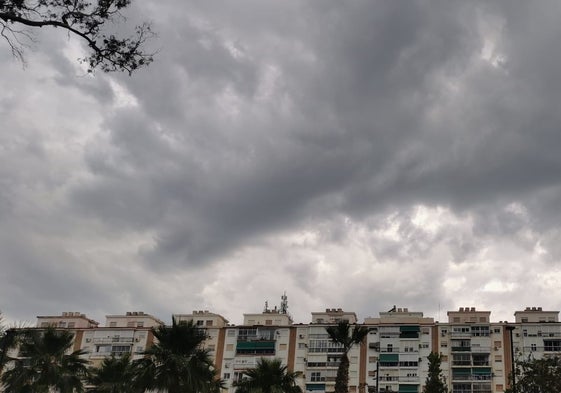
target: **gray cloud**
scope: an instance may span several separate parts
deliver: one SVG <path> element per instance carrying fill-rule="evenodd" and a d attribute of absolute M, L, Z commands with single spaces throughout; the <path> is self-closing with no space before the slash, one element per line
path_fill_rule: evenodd
<path fill-rule="evenodd" d="M 25 300 L 1 307 L 15 317 L 72 306 L 99 314 L 144 304 L 156 313 L 184 312 L 184 308 L 211 308 L 232 314 L 261 309 L 261 302 L 287 290 L 298 299 L 293 312 L 305 322 L 313 308 L 344 306 L 367 316 L 398 303 L 436 314 L 440 307 L 455 307 L 466 301 L 497 308 L 501 316 L 527 299 L 514 296 L 518 285 L 529 280 L 546 292 L 554 281 L 540 281 L 539 269 L 549 267 L 555 277 L 559 250 L 560 122 L 557 42 L 561 42 L 554 2 L 528 5 L 519 1 L 467 2 L 456 1 L 356 2 L 345 4 L 337 1 L 276 3 L 249 0 L 222 4 L 189 2 L 143 3 L 130 10 L 131 22 L 149 15 L 158 33 L 156 63 L 134 75 L 85 75 L 74 60 L 81 54 L 75 42 L 50 31 L 29 55 L 29 67 L 24 71 L 1 50 L 0 60 L 7 70 L 0 82 L 0 242 L 6 245 L 0 256 L 14 278 L 2 297 L 14 300 L 23 287 L 34 287 Z M 44 286 L 41 276 L 54 283 L 67 268 L 76 281 L 69 291 L 91 285 L 75 306 L 65 300 L 64 285 Z M 38 237 L 42 245 L 25 246 Z M 88 275 L 75 266 L 87 266 Z M 560 307 L 553 299 L 548 307 Z"/>

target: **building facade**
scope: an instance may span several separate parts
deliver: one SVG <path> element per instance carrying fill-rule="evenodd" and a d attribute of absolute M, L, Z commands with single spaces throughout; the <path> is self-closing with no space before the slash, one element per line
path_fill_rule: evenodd
<path fill-rule="evenodd" d="M 187 314 L 174 314 L 175 321 L 189 321 L 205 331 L 207 338 L 204 344 L 213 360 L 219 377 L 224 380 L 225 393 L 235 393 L 234 382 L 243 378 L 245 370 L 255 367 L 260 358 L 278 358 L 292 371 L 301 372 L 298 382 L 304 391 L 312 393 L 332 392 L 343 348 L 329 339 L 326 328 L 342 321 L 367 327 L 368 334 L 362 343 L 349 350 L 349 392 L 354 393 L 370 393 L 387 392 L 410 393 L 421 393 L 428 373 L 428 357 L 431 352 L 440 353 L 442 361 L 442 370 L 451 393 L 501 393 L 508 387 L 513 360 L 561 356 L 561 325 L 558 311 L 545 311 L 540 307 L 529 307 L 514 313 L 515 322 L 491 321 L 491 311 L 483 311 L 470 307 L 461 307 L 456 311 L 448 311 L 446 322 L 438 322 L 420 312 L 395 307 L 374 317 L 367 317 L 361 323 L 354 312 L 333 308 L 311 313 L 311 320 L 307 323 L 294 323 L 288 311 L 285 294 L 279 307 L 269 308 L 266 302 L 263 312 L 244 314 L 243 325 L 231 325 L 222 315 L 200 310 Z M 73 331 L 75 340 L 72 350 L 82 349 L 85 357 L 94 367 L 108 356 L 130 354 L 135 359 L 141 358 L 144 352 L 154 341 L 153 329 L 163 325 L 160 319 L 140 311 L 108 316 L 103 326 L 79 312 L 65 312 L 58 316 L 37 316 L 37 328 L 53 327 Z"/>

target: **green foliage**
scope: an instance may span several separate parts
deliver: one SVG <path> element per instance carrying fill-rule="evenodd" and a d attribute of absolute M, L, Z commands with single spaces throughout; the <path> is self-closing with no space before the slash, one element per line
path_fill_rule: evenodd
<path fill-rule="evenodd" d="M 553 358 L 533 359 L 529 358 L 528 360 L 516 362 L 515 372 L 516 378 L 516 392 L 512 387 L 512 374 L 511 377 L 511 387 L 504 392 L 509 393 L 544 393 L 561 392 L 561 358 L 557 357 L 551 357 Z"/>
<path fill-rule="evenodd" d="M 114 356 L 104 359 L 100 367 L 91 369 L 90 374 L 87 379 L 89 385 L 94 387 L 88 390 L 88 393 L 139 393 L 143 390 L 135 387 L 135 368 L 134 364 L 131 360 L 130 354 L 126 354 L 118 358 Z"/>
<path fill-rule="evenodd" d="M 223 384 L 217 377 L 212 362 L 207 351 L 201 348 L 201 344 L 205 341 L 206 335 L 204 331 L 198 328 L 191 322 L 177 322 L 174 318 L 171 326 L 161 326 L 152 330 L 157 342 L 144 352 L 146 357 L 136 362 L 137 368 L 136 385 L 144 390 L 159 390 L 169 393 L 218 393 Z"/>
<path fill-rule="evenodd" d="M 45 393 L 53 390 L 62 393 L 83 392 L 83 384 L 82 380 L 87 374 L 87 361 L 79 357 L 85 353 L 79 350 L 69 353 L 73 344 L 74 335 L 67 331 L 58 331 L 53 328 L 48 328 L 44 330 L 28 329 L 17 333 L 20 341 L 18 358 L 10 358 L 11 367 L 2 375 L 2 382 L 6 393 L 24 393 L 28 392 Z"/>
<path fill-rule="evenodd" d="M 63 29 L 69 33 L 79 37 L 87 43 L 89 50 L 89 55 L 80 61 L 88 65 L 90 72 L 99 67 L 102 71 L 125 71 L 130 74 L 137 69 L 147 65 L 153 60 L 153 55 L 143 51 L 143 47 L 147 40 L 153 36 L 150 25 L 146 23 L 136 27 L 134 35 L 127 37 L 118 37 L 106 31 L 108 26 L 124 19 L 121 14 L 122 10 L 130 5 L 131 0 L 99 0 L 95 1 L 81 0 L 0 0 L 0 33 L 10 46 L 13 55 L 23 61 L 23 51 L 26 46 L 25 41 L 34 43 L 34 38 L 28 29 L 22 29 L 15 26 L 30 28 L 52 27 Z"/>
<path fill-rule="evenodd" d="M 429 362 L 428 373 L 423 391 L 423 393 L 447 393 L 448 391 L 445 379 L 442 374 L 441 365 L 441 356 L 435 352 L 431 352 L 431 354 L 427 357 Z"/>
<path fill-rule="evenodd" d="M 355 325 L 352 329 L 350 324 L 346 321 L 341 321 L 336 325 L 326 327 L 326 330 L 332 342 L 342 345 L 343 351 L 337 373 L 335 384 L 335 393 L 348 393 L 349 369 L 348 351 L 355 345 L 361 343 L 368 333 L 367 327 Z"/>
<path fill-rule="evenodd" d="M 233 384 L 236 388 L 236 393 L 302 393 L 301 389 L 296 383 L 296 379 L 300 376 L 300 372 L 289 372 L 286 366 L 283 366 L 280 359 L 275 359 L 269 360 L 261 357 L 254 369 L 251 369 L 244 372 L 244 379 Z"/>

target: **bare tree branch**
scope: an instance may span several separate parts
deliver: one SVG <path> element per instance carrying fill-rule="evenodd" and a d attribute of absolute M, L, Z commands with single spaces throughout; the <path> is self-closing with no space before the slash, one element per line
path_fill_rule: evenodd
<path fill-rule="evenodd" d="M 14 56 L 20 60 L 25 60 L 23 55 L 25 44 L 17 37 L 22 37 L 33 42 L 32 36 L 24 30 L 17 30 L 15 26 L 20 25 L 35 28 L 49 27 L 60 28 L 82 39 L 87 43 L 90 50 L 90 55 L 80 61 L 87 64 L 90 72 L 99 67 L 105 72 L 116 71 L 125 71 L 131 74 L 134 70 L 147 65 L 153 61 L 153 53 L 144 53 L 143 47 L 147 40 L 154 36 L 149 24 L 145 23 L 136 27 L 134 37 L 120 38 L 103 32 L 104 25 L 108 22 L 115 22 L 116 18 L 121 17 L 120 10 L 130 5 L 130 0 L 98 0 L 94 3 L 86 0 L 0 0 L 0 34 L 8 43 Z"/>

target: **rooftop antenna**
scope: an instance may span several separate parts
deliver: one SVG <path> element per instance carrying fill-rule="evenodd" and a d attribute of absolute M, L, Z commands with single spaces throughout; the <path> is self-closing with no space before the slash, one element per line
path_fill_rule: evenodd
<path fill-rule="evenodd" d="M 268 305 L 268 301 L 265 301 L 264 311 L 262 312 L 269 312 Z"/>
<path fill-rule="evenodd" d="M 285 314 L 289 313 L 288 312 L 288 303 L 287 299 L 286 290 L 283 295 L 281 297 L 280 313 Z"/>

